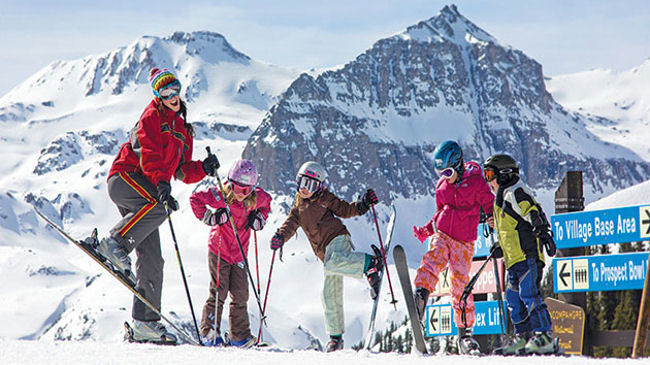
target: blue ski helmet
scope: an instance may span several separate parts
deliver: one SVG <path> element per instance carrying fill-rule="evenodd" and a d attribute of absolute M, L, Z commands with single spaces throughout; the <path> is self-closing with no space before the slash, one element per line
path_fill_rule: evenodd
<path fill-rule="evenodd" d="M 434 168 L 437 170 L 442 170 L 446 168 L 451 167 L 457 170 L 462 166 L 463 162 L 463 156 L 461 147 L 456 142 L 451 140 L 448 140 L 441 143 L 435 148 L 433 156 L 434 162 Z"/>

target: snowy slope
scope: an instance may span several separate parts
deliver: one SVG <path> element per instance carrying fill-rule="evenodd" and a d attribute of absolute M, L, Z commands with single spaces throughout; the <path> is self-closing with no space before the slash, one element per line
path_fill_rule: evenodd
<path fill-rule="evenodd" d="M 243 350 L 232 349 L 220 350 L 193 347 L 188 345 L 177 347 L 156 347 L 152 345 L 134 345 L 113 343 L 61 342 L 54 343 L 44 342 L 4 340 L 0 339 L 0 357 L 3 362 L 10 364 L 108 364 L 121 364 L 125 363 L 146 364 L 264 364 L 272 365 L 297 364 L 324 365 L 338 364 L 413 365 L 449 362 L 459 365 L 519 365 L 523 360 L 519 357 L 505 357 L 487 356 L 483 357 L 463 356 L 421 356 L 413 354 L 401 354 L 392 353 L 374 354 L 349 350 L 327 354 L 313 351 Z M 533 356 L 524 358 L 527 365 L 546 365 L 550 360 L 556 365 L 580 364 L 585 365 L 639 365 L 647 363 L 647 359 L 598 359 L 582 357 L 560 357 Z"/>
<path fill-rule="evenodd" d="M 118 212 L 106 194 L 106 173 L 119 146 L 151 97 L 147 76 L 151 65 L 173 67 L 185 86 L 182 97 L 188 101 L 188 118 L 196 126 L 195 157 L 203 158 L 206 146 L 211 146 L 222 162 L 222 178 L 234 160 L 240 156 L 247 139 L 260 122 L 267 109 L 296 76 L 296 72 L 253 60 L 235 50 L 218 33 L 176 33 L 168 38 L 142 37 L 127 47 L 74 61 L 52 63 L 0 99 L 0 123 L 6 131 L 0 139 L 3 157 L 0 163 L 0 274 L 4 278 L 0 298 L 0 321 L 15 324 L 0 328 L 0 338 L 14 339 L 120 341 L 122 336 L 122 322 L 130 318 L 131 296 L 79 250 L 66 242 L 39 220 L 31 210 L 31 203 L 36 205 L 76 237 L 84 237 L 95 227 L 104 235 L 118 219 Z M 322 267 L 313 254 L 303 234 L 286 245 L 284 263 L 276 262 L 268 306 L 268 327 L 264 333 L 265 340 L 287 348 L 307 348 L 315 337 L 326 340 L 320 296 Z M 192 190 L 209 186 L 207 181 L 198 187 L 172 182 L 173 194 L 181 203 L 181 210 L 172 216 L 195 311 L 199 315 L 208 291 L 207 244 L 208 228 L 193 217 L 187 201 Z M 163 311 L 191 333 L 193 325 L 168 226 L 160 227 L 165 265 Z M 366 282 L 346 279 L 347 340 L 350 347 L 364 337 L 370 303 Z M 278 204 L 291 204 L 284 197 L 276 196 L 267 228 L 258 235 L 260 276 L 265 284 L 271 256 L 268 243 L 274 230 L 285 218 Z M 366 247 L 377 238 L 368 220 L 346 221 L 360 247 Z M 387 319 L 402 320 L 404 311 L 394 312 L 384 305 L 378 316 L 380 330 Z M 256 334 L 258 326 L 257 306 L 251 294 L 250 308 L 252 328 Z M 414 248 L 413 263 L 422 253 L 423 245 Z M 222 328 L 229 328 L 225 314 Z M 411 218 L 403 216 L 405 228 Z M 364 235 L 373 238 L 366 243 Z"/>
<path fill-rule="evenodd" d="M 569 109 L 593 116 L 587 126 L 590 131 L 606 141 L 627 146 L 647 160 L 650 159 L 650 148 L 647 143 L 648 129 L 650 121 L 650 59 L 647 59 L 640 65 L 632 69 L 620 72 L 611 70 L 597 69 L 574 74 L 555 76 L 547 80 L 547 86 L 549 91 L 558 102 Z"/>

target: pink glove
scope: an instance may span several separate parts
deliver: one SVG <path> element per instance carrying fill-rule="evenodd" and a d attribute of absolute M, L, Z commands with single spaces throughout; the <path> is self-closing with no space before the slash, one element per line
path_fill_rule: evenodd
<path fill-rule="evenodd" d="M 425 226 L 418 228 L 414 226 L 413 225 L 414 235 L 421 243 L 424 243 L 426 239 L 434 233 L 430 224 L 425 225 Z"/>

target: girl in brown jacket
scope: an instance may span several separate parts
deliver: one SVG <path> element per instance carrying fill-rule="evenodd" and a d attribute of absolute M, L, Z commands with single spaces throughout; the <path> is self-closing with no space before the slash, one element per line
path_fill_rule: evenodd
<path fill-rule="evenodd" d="M 336 351 L 343 348 L 344 317 L 343 306 L 343 276 L 363 278 L 364 273 L 371 287 L 371 297 L 374 299 L 378 293 L 378 273 L 383 267 L 381 253 L 376 249 L 374 256 L 354 251 L 349 232 L 338 217 L 347 218 L 365 214 L 378 200 L 373 190 L 369 189 L 357 202 L 349 203 L 338 198 L 323 185 L 327 175 L 323 167 L 316 162 L 310 161 L 303 164 L 297 174 L 297 191 L 296 198 L 287 218 L 271 239 L 271 249 L 276 250 L 294 235 L 299 227 L 305 232 L 315 254 L 324 264 L 325 279 L 322 298 L 325 314 L 327 332 L 330 336 L 326 352 Z"/>

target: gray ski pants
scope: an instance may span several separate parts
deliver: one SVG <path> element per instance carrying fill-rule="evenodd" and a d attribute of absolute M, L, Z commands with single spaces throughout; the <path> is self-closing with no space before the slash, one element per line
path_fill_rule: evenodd
<path fill-rule="evenodd" d="M 160 311 L 161 305 L 161 294 L 163 279 L 163 271 L 164 261 L 162 257 L 160 240 L 158 228 L 165 220 L 167 216 L 164 207 L 156 201 L 157 188 L 141 175 L 137 173 L 117 173 L 108 178 L 108 192 L 111 199 L 117 206 L 122 218 L 110 231 L 111 236 L 129 252 L 135 250 L 136 256 L 135 272 L 137 281 L 136 289 Z M 134 296 L 133 301 L 132 318 L 143 321 L 157 321 L 161 318 Z"/>
<path fill-rule="evenodd" d="M 343 276 L 358 278 L 363 279 L 366 260 L 366 253 L 355 252 L 349 235 L 341 235 L 336 237 L 327 245 L 324 260 L 324 269 L 325 277 L 322 295 L 322 302 L 324 307 L 326 328 L 328 335 L 336 335 L 343 334 L 345 329 L 344 319 L 343 298 Z"/>

